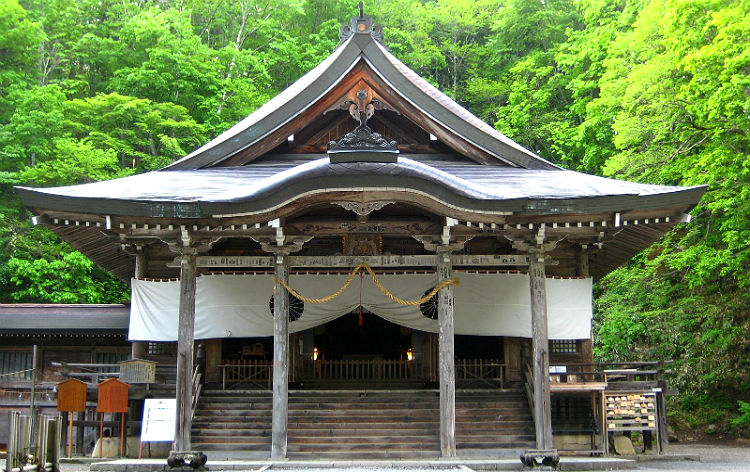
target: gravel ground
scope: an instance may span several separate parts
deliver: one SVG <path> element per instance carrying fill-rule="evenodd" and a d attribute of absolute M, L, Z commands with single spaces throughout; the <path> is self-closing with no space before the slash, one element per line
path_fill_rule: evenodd
<path fill-rule="evenodd" d="M 701 461 L 669 460 L 653 460 L 640 462 L 637 470 L 645 472 L 669 471 L 674 472 L 750 472 L 750 446 L 746 444 L 734 444 L 730 445 L 714 444 L 672 444 L 669 449 L 669 454 L 684 455 L 700 455 Z M 308 470 L 304 472 L 378 472 L 373 468 L 339 468 L 334 470 L 324 469 Z M 88 472 L 88 464 L 63 464 L 60 472 Z M 377 469 L 381 471 L 390 470 L 397 470 L 401 472 L 434 472 L 434 470 L 409 468 L 411 469 Z M 0 471 L 5 471 L 5 460 L 0 458 Z M 440 469 L 446 472 L 458 472 L 462 469 Z"/>

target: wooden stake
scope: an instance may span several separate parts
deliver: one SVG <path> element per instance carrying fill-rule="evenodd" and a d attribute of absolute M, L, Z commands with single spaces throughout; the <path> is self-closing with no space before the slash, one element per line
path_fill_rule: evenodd
<path fill-rule="evenodd" d="M 68 447 L 67 446 L 68 453 L 68 457 L 72 457 L 72 452 L 73 438 L 72 434 L 73 430 L 73 417 L 74 413 L 75 412 L 72 411 L 68 412 Z"/>
<path fill-rule="evenodd" d="M 104 438 L 103 437 L 103 413 L 99 413 L 100 419 L 100 433 L 99 437 L 100 447 L 100 458 L 103 457 Z"/>
<path fill-rule="evenodd" d="M 121 414 L 120 442 L 120 457 L 124 457 L 125 439 L 125 414 L 123 411 Z"/>

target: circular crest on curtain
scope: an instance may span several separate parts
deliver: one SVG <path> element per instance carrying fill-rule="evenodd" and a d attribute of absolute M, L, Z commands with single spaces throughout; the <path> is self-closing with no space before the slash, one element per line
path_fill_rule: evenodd
<path fill-rule="evenodd" d="M 293 322 L 299 319 L 302 315 L 304 311 L 304 302 L 297 298 L 292 296 L 287 292 L 288 301 L 289 309 L 289 321 Z M 274 313 L 274 298 L 272 294 L 269 301 L 269 309 L 272 317 Z"/>
<path fill-rule="evenodd" d="M 437 293 L 428 300 L 420 304 L 420 310 L 423 316 L 430 319 L 434 320 L 438 320 L 438 302 Z M 436 287 L 433 287 L 424 292 L 423 297 L 428 295 Z"/>

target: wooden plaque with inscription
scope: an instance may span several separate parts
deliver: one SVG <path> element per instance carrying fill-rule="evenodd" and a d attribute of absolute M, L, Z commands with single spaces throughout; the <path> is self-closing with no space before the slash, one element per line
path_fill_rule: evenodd
<path fill-rule="evenodd" d="M 57 385 L 57 407 L 58 411 L 72 412 L 79 411 L 84 411 L 86 406 L 87 390 L 87 384 L 80 380 L 71 378 L 62 382 Z"/>
<path fill-rule="evenodd" d="M 130 385 L 117 379 L 112 378 L 101 382 L 98 386 L 98 394 L 97 411 L 101 413 L 120 413 L 127 412 L 128 406 L 128 394 Z"/>

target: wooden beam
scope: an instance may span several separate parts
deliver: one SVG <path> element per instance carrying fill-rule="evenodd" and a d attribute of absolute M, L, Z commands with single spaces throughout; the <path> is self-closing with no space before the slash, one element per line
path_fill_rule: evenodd
<path fill-rule="evenodd" d="M 180 295 L 178 313 L 178 336 L 176 402 L 177 406 L 174 447 L 176 451 L 187 451 L 191 450 L 192 400 L 192 387 L 194 336 L 195 302 L 196 288 L 196 253 L 189 250 L 181 254 Z"/>
<path fill-rule="evenodd" d="M 455 394 L 454 338 L 453 300 L 454 296 L 453 285 L 447 285 L 438 293 L 439 346 L 439 375 L 440 397 L 440 444 L 442 457 L 456 457 L 456 417 Z M 453 278 L 450 254 L 439 252 L 436 257 L 438 258 L 437 266 L 438 282 Z"/>
<path fill-rule="evenodd" d="M 274 286 L 274 330 L 273 375 L 272 424 L 272 438 L 271 459 L 285 458 L 287 454 L 288 434 L 288 392 L 289 332 L 288 328 L 289 314 L 288 294 L 281 284 L 277 283 Z M 288 284 L 288 266 L 287 255 L 277 255 L 275 261 L 275 277 Z"/>
<path fill-rule="evenodd" d="M 549 353 L 546 288 L 544 257 L 543 250 L 536 253 L 530 252 L 529 267 L 532 325 L 532 352 L 534 391 L 534 418 L 536 434 L 536 450 L 547 451 L 554 449 L 552 435 L 550 394 L 549 365 Z"/>
<path fill-rule="evenodd" d="M 332 268 L 351 268 L 364 262 L 374 268 L 412 267 L 435 267 L 435 255 L 379 255 L 377 256 L 288 256 L 287 263 L 289 267 Z M 449 255 L 451 266 L 476 267 L 505 267 L 528 266 L 529 256 L 521 254 L 469 255 Z M 274 256 L 198 256 L 197 261 L 197 267 L 232 268 L 266 268 L 275 267 L 275 261 Z M 179 258 L 175 258 L 167 267 L 177 267 L 179 263 Z M 555 265 L 556 261 L 547 258 L 546 263 L 550 265 Z"/>

